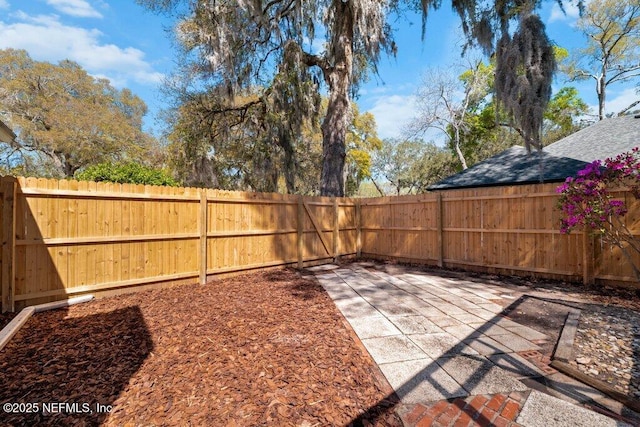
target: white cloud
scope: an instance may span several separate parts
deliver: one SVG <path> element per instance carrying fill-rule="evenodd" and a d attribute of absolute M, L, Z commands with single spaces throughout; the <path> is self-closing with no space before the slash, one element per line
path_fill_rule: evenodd
<path fill-rule="evenodd" d="M 630 87 L 618 92 L 616 91 L 609 90 L 607 94 L 608 99 L 605 104 L 605 110 L 607 114 L 612 113 L 616 115 L 628 107 L 634 102 L 640 100 L 640 95 L 637 94 L 635 87 Z M 592 107 L 592 111 L 598 112 L 597 104 Z"/>
<path fill-rule="evenodd" d="M 573 1 L 567 1 L 563 2 L 564 13 L 558 4 L 554 3 L 551 9 L 551 14 L 548 22 L 563 21 L 575 21 L 579 16 L 579 9 L 575 0 Z"/>
<path fill-rule="evenodd" d="M 156 84 L 162 80 L 164 74 L 154 71 L 151 65 L 144 58 L 145 54 L 141 50 L 131 47 L 122 48 L 113 44 L 102 44 L 99 39 L 104 35 L 98 30 L 64 25 L 56 15 L 46 15 L 30 16 L 20 11 L 14 15 L 20 21 L 9 24 L 0 21 L 0 48 L 7 48 L 26 49 L 34 59 L 56 62 L 65 58 L 77 62 L 93 75 L 107 76 L 114 82 L 121 82 L 134 81 L 141 84 Z"/>
<path fill-rule="evenodd" d="M 381 96 L 375 100 L 374 105 L 369 111 L 375 116 L 379 138 L 398 138 L 402 137 L 403 130 L 416 113 L 416 103 L 415 96 L 411 95 L 404 96 L 402 95 Z"/>
<path fill-rule="evenodd" d="M 6 10 L 10 8 L 10 6 L 7 0 L 0 0 L 0 10 Z"/>
<path fill-rule="evenodd" d="M 85 0 L 46 0 L 48 4 L 60 12 L 72 16 L 78 17 L 101 18 L 103 16 Z"/>

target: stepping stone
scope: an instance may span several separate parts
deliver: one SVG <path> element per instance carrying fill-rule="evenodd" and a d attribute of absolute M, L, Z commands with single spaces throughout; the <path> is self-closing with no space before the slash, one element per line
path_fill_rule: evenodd
<path fill-rule="evenodd" d="M 460 340 L 471 338 L 478 337 L 482 335 L 482 333 L 476 330 L 476 328 L 466 325 L 456 325 L 452 326 L 447 326 L 442 328 L 447 332 Z"/>
<path fill-rule="evenodd" d="M 494 340 L 516 352 L 526 351 L 531 350 L 539 350 L 540 347 L 521 337 L 512 333 L 508 334 L 502 335 L 495 335 L 491 336 Z"/>
<path fill-rule="evenodd" d="M 440 327 L 443 328 L 450 326 L 457 326 L 464 324 L 460 321 L 444 314 L 437 316 L 432 317 L 423 313 L 421 313 L 430 319 L 434 323 Z"/>
<path fill-rule="evenodd" d="M 521 325 L 517 325 L 519 326 L 513 327 L 505 326 L 505 330 L 506 329 L 530 341 L 544 340 L 548 340 L 549 337 L 531 328 Z"/>
<path fill-rule="evenodd" d="M 380 337 L 361 340 L 367 350 L 378 365 L 385 363 L 422 359 L 427 358 L 427 354 L 423 351 L 404 335 L 396 335 L 394 336 Z"/>
<path fill-rule="evenodd" d="M 410 308 L 405 306 L 398 303 L 391 302 L 387 302 L 382 304 L 376 304 L 375 307 L 382 313 L 387 316 L 415 316 L 417 313 Z"/>
<path fill-rule="evenodd" d="M 503 308 L 503 307 L 497 304 L 488 302 L 487 303 L 477 304 L 479 307 L 489 311 L 496 314 L 502 312 Z"/>
<path fill-rule="evenodd" d="M 401 335 L 401 331 L 392 324 L 388 319 L 381 315 L 350 319 L 349 322 L 351 326 L 361 340 L 369 338 L 396 335 Z"/>
<path fill-rule="evenodd" d="M 465 339 L 463 342 L 469 346 L 477 351 L 482 355 L 487 355 L 507 353 L 512 353 L 511 349 L 503 345 L 489 337 L 485 336 L 479 336 L 481 337 Z"/>
<path fill-rule="evenodd" d="M 468 314 L 466 311 L 460 308 L 453 304 L 445 303 L 447 304 L 437 304 L 436 307 L 437 308 L 442 311 L 448 315 L 457 314 Z"/>
<path fill-rule="evenodd" d="M 499 326 L 506 329 L 516 327 L 524 327 L 523 325 L 501 316 L 496 316 L 491 322 Z"/>
<path fill-rule="evenodd" d="M 380 314 L 374 307 L 364 301 L 364 300 L 360 298 L 355 300 L 340 301 L 335 301 L 336 305 L 344 316 L 350 321 L 353 319 L 356 319 L 364 317 L 368 317 L 379 316 Z"/>
<path fill-rule="evenodd" d="M 486 358 L 479 356 L 462 355 L 450 358 L 440 358 L 436 362 L 467 391 L 471 395 L 505 393 L 507 394 L 513 391 L 526 391 L 527 387 L 502 368 L 496 366 Z"/>
<path fill-rule="evenodd" d="M 517 378 L 545 376 L 546 375 L 534 365 L 516 353 L 512 353 L 508 354 L 500 354 L 487 356 L 487 358 L 493 362 L 497 366 L 508 372 Z"/>
<path fill-rule="evenodd" d="M 423 316 L 431 319 L 436 318 L 443 318 L 448 317 L 446 314 L 432 305 L 428 305 L 421 308 L 416 308 L 415 311 L 421 315 Z"/>
<path fill-rule="evenodd" d="M 433 333 L 443 333 L 443 330 L 424 316 L 390 316 L 389 318 L 401 332 L 408 335 L 412 334 Z"/>
<path fill-rule="evenodd" d="M 359 294 L 354 291 L 350 288 L 345 286 L 346 287 L 338 289 L 330 288 L 324 288 L 327 292 L 335 302 L 342 301 L 354 301 L 361 298 Z"/>
<path fill-rule="evenodd" d="M 409 338 L 425 352 L 430 357 L 436 359 L 442 357 L 463 354 L 478 355 L 478 352 L 455 337 L 447 333 L 434 333 L 432 334 L 422 334 L 410 335 Z"/>
<path fill-rule="evenodd" d="M 496 318 L 495 314 L 487 310 L 480 308 L 476 308 L 478 309 L 471 309 L 467 310 L 469 313 L 474 315 L 480 318 L 485 321 L 490 321 Z"/>
<path fill-rule="evenodd" d="M 411 361 L 391 363 L 379 365 L 379 367 L 398 396 L 404 404 L 411 404 L 428 402 L 458 397 L 466 397 L 468 394 L 452 377 L 443 370 L 431 358 Z"/>
<path fill-rule="evenodd" d="M 613 427 L 619 425 L 617 421 L 598 413 L 534 390 L 529 396 L 516 420 L 517 423 L 529 427 L 560 427 L 579 426 L 602 427 Z"/>
<path fill-rule="evenodd" d="M 451 317 L 452 317 L 466 324 L 475 323 L 483 323 L 484 319 L 481 318 L 472 314 L 466 312 L 462 314 L 456 313 L 451 313 Z"/>
<path fill-rule="evenodd" d="M 478 331 L 484 335 L 488 336 L 493 337 L 497 335 L 508 335 L 512 333 L 500 326 L 490 322 L 485 322 L 480 325 L 476 325 Z"/>

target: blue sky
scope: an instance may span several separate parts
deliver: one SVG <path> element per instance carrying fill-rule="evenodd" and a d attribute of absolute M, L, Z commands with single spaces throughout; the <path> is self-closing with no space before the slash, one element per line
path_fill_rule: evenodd
<path fill-rule="evenodd" d="M 148 131 L 161 128 L 154 117 L 166 104 L 159 90 L 162 80 L 174 68 L 176 53 L 167 30 L 171 28 L 172 20 L 147 11 L 132 0 L 0 0 L 0 48 L 25 48 L 34 59 L 55 62 L 64 59 L 75 60 L 92 75 L 107 78 L 118 88 L 128 87 L 147 103 L 151 112 L 144 123 Z M 396 58 L 383 57 L 379 65 L 380 76 L 363 85 L 358 102 L 361 111 L 370 111 L 375 115 L 380 137 L 399 137 L 405 124 L 413 117 L 415 92 L 427 67 L 449 67 L 461 62 L 459 45 L 462 37 L 458 19 L 444 1 L 441 10 L 430 12 L 425 40 L 421 41 L 421 23 L 418 15 L 394 23 L 399 50 Z M 565 0 L 566 16 L 552 1 L 547 1 L 541 13 L 551 39 L 561 46 L 570 49 L 580 45 L 583 39 L 580 33 L 573 28 L 578 10 Z M 633 82 L 609 87 L 607 112 L 618 112 L 638 98 Z M 583 99 L 591 106 L 597 105 L 592 81 L 570 84 L 578 88 Z M 560 75 L 554 87 L 558 88 L 567 84 Z"/>

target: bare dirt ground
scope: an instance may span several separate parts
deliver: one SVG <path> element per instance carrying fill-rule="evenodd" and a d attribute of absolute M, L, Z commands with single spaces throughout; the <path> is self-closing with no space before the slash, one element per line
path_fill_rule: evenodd
<path fill-rule="evenodd" d="M 397 426 L 401 423 L 393 411 L 394 400 L 378 379 L 378 374 L 370 358 L 357 342 L 328 296 L 320 286 L 290 270 L 275 270 L 212 282 L 205 286 L 195 285 L 119 296 L 34 315 L 0 354 L 0 403 L 32 404 L 4 411 L 0 408 L 0 425 L 218 425 L 225 426 L 294 425 L 298 426 L 355 425 Z M 62 409 L 50 406 L 43 412 L 43 404 L 66 402 L 76 405 Z"/>

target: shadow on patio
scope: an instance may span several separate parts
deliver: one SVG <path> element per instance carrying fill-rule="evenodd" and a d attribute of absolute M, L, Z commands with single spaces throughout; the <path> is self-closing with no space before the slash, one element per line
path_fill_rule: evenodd
<path fill-rule="evenodd" d="M 563 399 L 587 405 L 599 412 L 611 412 L 607 406 L 598 401 L 601 394 L 590 387 L 564 376 L 542 363 L 535 364 L 520 355 L 528 352 L 542 356 L 538 344 L 545 345 L 544 335 L 507 318 L 502 314 L 515 313 L 531 300 L 545 300 L 524 294 L 503 309 L 492 305 L 490 298 L 500 298 L 500 288 L 496 286 L 494 294 L 483 293 L 481 284 L 470 282 L 455 287 L 448 279 L 432 277 L 417 271 L 409 271 L 403 274 L 390 275 L 365 269 L 356 264 L 349 269 L 318 273 L 318 278 L 358 334 L 400 399 L 407 404 L 435 402 L 446 399 L 481 425 L 489 425 L 492 420 L 477 412 L 464 398 L 477 395 L 509 394 L 514 391 L 526 392 L 531 389 L 542 391 Z M 395 397 L 392 393 L 352 423 L 357 425 L 388 405 Z M 559 304 L 566 309 L 562 321 L 571 307 L 563 301 L 547 299 L 547 303 Z M 369 337 L 363 324 L 377 330 Z M 400 355 L 389 348 L 395 346 L 407 354 Z M 633 412 L 622 410 L 623 415 L 634 416 Z M 340 279 L 332 284 L 331 274 Z M 468 301 L 462 298 L 467 291 L 476 292 L 467 294 Z M 551 337 L 551 346 L 557 341 L 557 337 Z M 493 308 L 491 316 L 485 308 Z M 339 286 L 340 280 L 349 286 Z"/>

